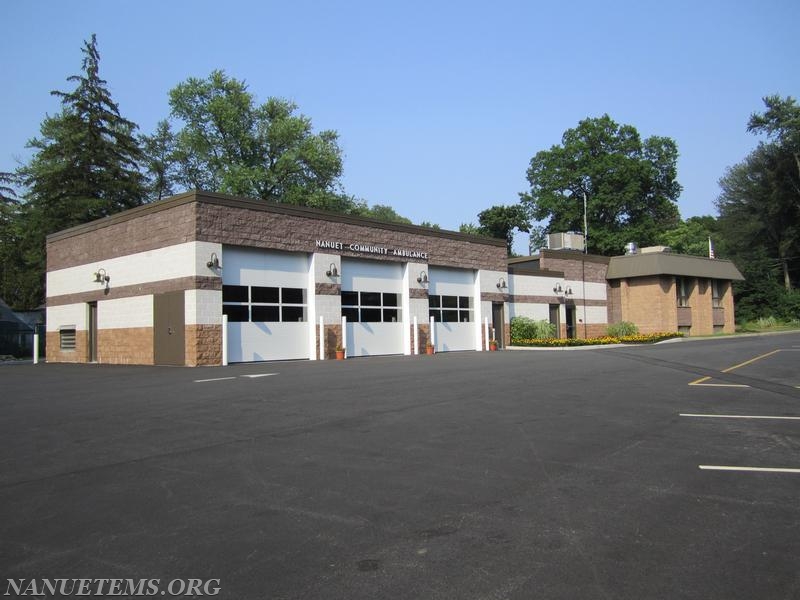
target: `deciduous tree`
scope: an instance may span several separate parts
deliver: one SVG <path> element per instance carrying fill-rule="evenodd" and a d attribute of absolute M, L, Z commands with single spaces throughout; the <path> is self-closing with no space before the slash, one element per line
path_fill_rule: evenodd
<path fill-rule="evenodd" d="M 328 129 L 314 134 L 311 119 L 297 112 L 297 106 L 288 100 L 272 97 L 262 104 L 258 104 L 244 82 L 229 77 L 222 71 L 216 70 L 206 79 L 189 78 L 170 92 L 171 115 L 183 124 L 176 133 L 175 156 L 178 167 L 178 181 L 185 187 L 259 198 L 270 201 L 309 206 L 341 211 L 347 199 L 340 193 L 339 178 L 342 172 L 342 162 L 337 133 Z"/>
<path fill-rule="evenodd" d="M 655 243 L 660 233 L 676 224 L 679 218 L 676 202 L 681 190 L 676 178 L 677 147 L 673 139 L 655 136 L 642 140 L 637 130 L 629 125 L 620 125 L 605 115 L 599 118 L 586 119 L 564 133 L 561 144 L 539 152 L 532 159 L 527 174 L 531 189 L 521 194 L 521 202 L 529 209 L 532 220 L 545 221 L 548 232 L 583 231 L 583 194 L 587 198 L 589 231 L 588 245 L 589 251 L 604 254 L 620 254 L 626 242 L 633 241 L 646 245 Z"/>

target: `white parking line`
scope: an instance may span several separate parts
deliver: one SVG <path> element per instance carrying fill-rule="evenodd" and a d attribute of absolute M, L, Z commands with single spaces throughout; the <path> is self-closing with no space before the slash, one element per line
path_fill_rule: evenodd
<path fill-rule="evenodd" d="M 278 373 L 264 373 L 260 374 L 253 374 L 241 375 L 241 377 L 252 378 L 257 378 L 278 375 Z"/>
<path fill-rule="evenodd" d="M 785 468 L 763 467 L 728 466 L 710 465 L 698 465 L 698 468 L 702 470 L 730 471 L 753 472 L 791 473 L 800 474 L 800 469 L 796 468 Z"/>
<path fill-rule="evenodd" d="M 195 383 L 212 382 L 216 381 L 231 380 L 236 378 L 234 377 L 223 377 L 219 378 L 212 378 L 208 379 L 194 380 Z"/>
<path fill-rule="evenodd" d="M 800 416 L 777 416 L 755 415 L 738 415 L 716 414 L 703 414 L 679 413 L 679 416 L 685 417 L 706 418 L 716 418 L 739 419 L 758 419 L 791 420 L 800 420 Z"/>

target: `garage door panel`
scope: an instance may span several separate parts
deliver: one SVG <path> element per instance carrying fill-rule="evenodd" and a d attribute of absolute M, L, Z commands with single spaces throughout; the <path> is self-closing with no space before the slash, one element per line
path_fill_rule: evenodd
<path fill-rule="evenodd" d="M 402 323 L 347 323 L 348 356 L 366 356 L 375 355 L 398 354 L 402 352 Z"/>
<path fill-rule="evenodd" d="M 229 315 L 228 332 L 228 358 L 230 362 L 244 362 L 274 360 L 309 359 L 309 338 L 311 323 L 296 319 L 307 319 L 308 310 L 309 258 L 304 254 L 293 254 L 226 246 L 223 250 L 223 311 Z"/>

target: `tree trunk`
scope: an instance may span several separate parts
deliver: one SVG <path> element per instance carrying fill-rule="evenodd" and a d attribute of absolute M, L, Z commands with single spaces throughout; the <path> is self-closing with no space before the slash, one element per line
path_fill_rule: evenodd
<path fill-rule="evenodd" d="M 791 292 L 792 288 L 789 272 L 788 261 L 786 258 L 782 258 L 781 260 L 784 279 L 784 285 L 786 290 Z"/>

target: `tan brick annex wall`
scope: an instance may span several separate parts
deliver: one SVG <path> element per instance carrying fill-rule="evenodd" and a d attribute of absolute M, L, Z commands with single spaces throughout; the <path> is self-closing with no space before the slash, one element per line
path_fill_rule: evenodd
<path fill-rule="evenodd" d="M 677 304 L 675 286 L 675 278 L 670 276 L 651 276 L 632 279 L 621 280 L 619 292 L 622 320 L 632 322 L 638 326 L 640 333 L 651 333 L 667 331 L 677 331 Z"/>
<path fill-rule="evenodd" d="M 88 362 L 88 332 L 85 330 L 76 330 L 76 348 L 73 350 L 60 350 L 60 333 L 57 331 L 50 331 L 46 332 L 46 362 L 53 362 L 76 363 L 84 363 Z"/>
<path fill-rule="evenodd" d="M 127 364 L 150 365 L 154 364 L 153 329 L 141 327 L 139 328 L 109 329 L 98 329 L 97 334 L 97 358 L 99 363 L 110 364 Z"/>

